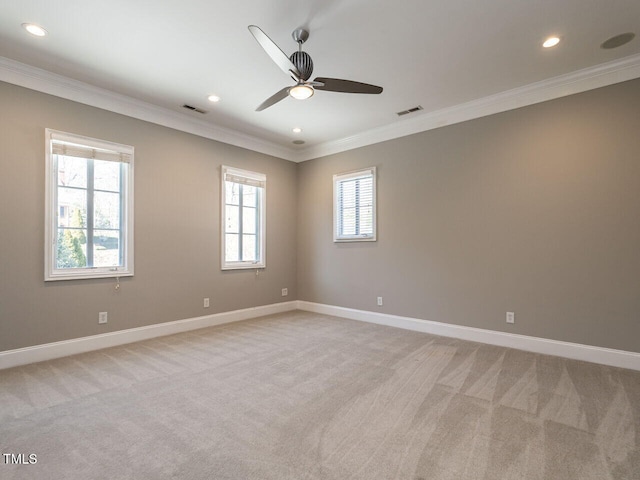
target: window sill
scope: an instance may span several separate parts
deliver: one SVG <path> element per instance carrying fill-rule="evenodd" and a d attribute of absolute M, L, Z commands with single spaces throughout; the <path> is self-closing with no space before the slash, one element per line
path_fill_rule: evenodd
<path fill-rule="evenodd" d="M 53 281 L 72 280 L 94 279 L 107 278 L 126 277 L 130 277 L 134 275 L 133 270 L 121 270 L 115 271 L 100 269 L 96 270 L 91 268 L 91 270 L 75 271 L 73 272 L 45 273 L 45 282 Z"/>
<path fill-rule="evenodd" d="M 377 240 L 376 237 L 343 237 L 341 238 L 334 238 L 334 243 L 359 242 L 374 242 Z"/>
<path fill-rule="evenodd" d="M 242 270 L 261 269 L 265 269 L 266 265 L 263 263 L 239 263 L 237 264 L 226 264 L 221 267 L 221 270 L 225 271 L 226 270 Z"/>

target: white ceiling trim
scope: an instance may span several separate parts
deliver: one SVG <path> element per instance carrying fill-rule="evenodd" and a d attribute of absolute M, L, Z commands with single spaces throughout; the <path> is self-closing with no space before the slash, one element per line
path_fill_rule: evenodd
<path fill-rule="evenodd" d="M 218 126 L 160 107 L 15 61 L 4 57 L 0 57 L 0 81 L 6 82 L 153 123 L 265 154 L 296 162 L 305 161 L 473 119 L 633 79 L 640 77 L 640 54 L 631 56 L 517 88 L 434 112 L 425 112 L 414 117 L 400 120 L 396 123 L 366 131 L 349 137 L 298 150 L 291 149 L 227 128 Z"/>
<path fill-rule="evenodd" d="M 0 80 L 44 93 L 63 98 L 149 122 L 258 152 L 296 162 L 296 151 L 234 130 L 219 126 L 141 101 L 137 99 L 119 94 L 12 60 L 5 57 L 0 57 Z"/>
<path fill-rule="evenodd" d="M 305 161 L 429 130 L 542 102 L 626 81 L 640 77 L 640 54 L 627 57 L 524 86 L 433 112 L 425 112 L 413 117 L 400 120 L 396 123 L 363 132 L 349 137 L 307 148 L 299 152 L 298 161 Z"/>

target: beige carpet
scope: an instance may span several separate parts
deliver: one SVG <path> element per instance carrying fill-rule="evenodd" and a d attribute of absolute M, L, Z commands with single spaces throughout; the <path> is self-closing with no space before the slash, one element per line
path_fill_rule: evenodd
<path fill-rule="evenodd" d="M 337 479 L 488 480 L 509 479 L 640 480 L 640 372 L 630 371 L 450 339 L 303 312 L 290 313 L 201 330 L 0 372 L 0 453 L 37 454 L 36 465 L 6 465 L 0 456 L 1 479 Z"/>

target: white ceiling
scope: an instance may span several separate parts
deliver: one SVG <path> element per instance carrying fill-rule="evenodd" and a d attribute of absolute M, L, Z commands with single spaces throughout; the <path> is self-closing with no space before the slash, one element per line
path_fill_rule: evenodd
<path fill-rule="evenodd" d="M 563 94 L 571 93 L 572 72 L 580 71 L 596 77 L 603 72 L 594 66 L 617 65 L 608 83 L 640 76 L 640 0 L 449 0 L 445 1 L 403 0 L 399 2 L 368 0 L 247 0 L 236 2 L 217 0 L 182 0 L 178 2 L 152 0 L 66 0 L 19 0 L 0 3 L 0 54 L 15 71 L 17 62 L 90 85 L 135 99 L 138 110 L 145 104 L 180 121 L 190 122 L 201 132 L 211 129 L 211 136 L 237 144 L 244 138 L 250 148 L 267 152 L 283 152 L 283 158 L 304 159 L 322 151 L 322 147 L 361 138 L 360 145 L 387 138 L 398 132 L 424 129 L 415 117 L 429 118 L 435 112 L 454 112 L 459 105 L 480 105 L 481 99 L 500 98 L 501 92 L 531 92 L 531 86 L 565 77 Z M 309 29 L 310 37 L 303 48 L 314 58 L 314 75 L 354 80 L 384 86 L 382 95 L 358 95 L 318 91 L 310 100 L 298 101 L 288 98 L 261 113 L 254 110 L 261 102 L 292 82 L 269 58 L 246 28 L 251 24 L 259 25 L 288 55 L 298 48 L 290 33 L 301 25 Z M 600 44 L 611 36 L 635 31 L 636 39 L 612 51 L 601 49 Z M 39 39 L 26 33 L 20 24 L 27 22 L 40 24 L 49 34 Z M 562 41 L 556 48 L 542 49 L 541 42 L 551 34 L 561 35 Z M 400 118 L 394 113 L 420 104 L 423 111 Z M 209 111 L 206 115 L 186 111 L 181 106 L 186 103 Z M 223 98 L 215 105 L 206 99 L 210 93 Z M 403 131 L 402 122 L 413 122 L 415 126 Z M 297 138 L 306 142 L 302 147 L 291 144 Z M 302 127 L 302 134 L 292 134 L 292 127 Z"/>

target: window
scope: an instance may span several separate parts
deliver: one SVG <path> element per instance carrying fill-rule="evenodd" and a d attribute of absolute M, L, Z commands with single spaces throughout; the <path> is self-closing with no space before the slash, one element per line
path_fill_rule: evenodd
<path fill-rule="evenodd" d="M 222 269 L 265 268 L 265 202 L 266 176 L 263 174 L 222 166 L 222 217 L 223 221 L 222 236 Z"/>
<path fill-rule="evenodd" d="M 334 242 L 357 241 L 376 241 L 376 168 L 372 167 L 365 170 L 343 174 L 333 175 L 334 191 Z"/>
<path fill-rule="evenodd" d="M 46 197 L 45 254 L 45 281 L 72 279 L 130 276 L 134 274 L 133 252 L 133 147 L 46 129 L 46 178 L 45 193 Z"/>

